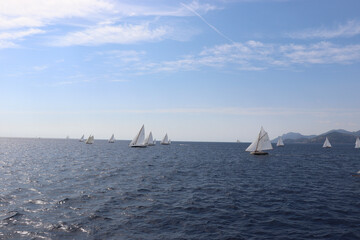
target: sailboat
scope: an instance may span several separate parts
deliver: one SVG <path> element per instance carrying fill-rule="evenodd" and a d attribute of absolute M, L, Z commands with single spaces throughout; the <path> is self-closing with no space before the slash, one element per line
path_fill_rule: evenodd
<path fill-rule="evenodd" d="M 108 141 L 110 143 L 114 143 L 115 141 L 114 135 L 113 133 L 111 137 Z"/>
<path fill-rule="evenodd" d="M 82 135 L 82 136 L 79 140 L 79 142 L 84 142 L 84 135 Z"/>
<path fill-rule="evenodd" d="M 157 145 L 156 144 L 156 139 L 154 139 L 153 142 L 153 146 Z"/>
<path fill-rule="evenodd" d="M 145 144 L 148 146 L 154 146 L 155 145 L 154 142 L 152 134 L 152 132 L 150 132 L 149 135 L 145 140 Z"/>
<path fill-rule="evenodd" d="M 360 148 L 360 140 L 358 136 L 355 143 L 355 148 Z"/>
<path fill-rule="evenodd" d="M 92 135 L 90 135 L 86 141 L 85 143 L 88 144 L 93 144 L 94 142 L 94 136 Z"/>
<path fill-rule="evenodd" d="M 277 145 L 275 146 L 279 147 L 283 147 L 284 145 L 283 141 L 281 136 L 279 136 L 277 143 Z"/>
<path fill-rule="evenodd" d="M 162 145 L 170 145 L 171 142 L 169 141 L 167 133 L 166 134 L 161 142 Z"/>
<path fill-rule="evenodd" d="M 129 147 L 146 147 L 145 140 L 144 142 L 145 137 L 145 133 L 144 126 L 143 124 L 139 132 L 138 133 L 131 142 L 130 141 Z"/>
<path fill-rule="evenodd" d="M 331 148 L 332 147 L 327 137 L 326 137 L 325 141 L 323 145 L 323 148 Z"/>
<path fill-rule="evenodd" d="M 250 154 L 257 155 L 265 155 L 269 154 L 267 152 L 263 152 L 263 150 L 269 150 L 273 149 L 267 132 L 261 126 L 261 129 L 258 136 L 254 142 L 245 150 L 252 153 Z"/>

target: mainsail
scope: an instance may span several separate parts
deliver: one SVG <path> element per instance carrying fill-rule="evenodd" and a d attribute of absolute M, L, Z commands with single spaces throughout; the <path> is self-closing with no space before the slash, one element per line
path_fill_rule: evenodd
<path fill-rule="evenodd" d="M 355 148 L 360 148 L 360 140 L 358 136 L 355 143 Z"/>
<path fill-rule="evenodd" d="M 279 147 L 284 146 L 284 144 L 281 136 L 279 136 L 277 143 L 278 148 Z"/>
<path fill-rule="evenodd" d="M 154 143 L 152 142 L 154 142 L 152 134 L 152 132 L 150 132 L 149 135 L 145 140 L 145 144 L 149 146 L 154 146 Z"/>
<path fill-rule="evenodd" d="M 108 142 L 110 143 L 114 143 L 115 141 L 114 134 L 112 134 L 112 135 Z"/>
<path fill-rule="evenodd" d="M 246 149 L 246 151 L 253 152 L 260 152 L 264 150 L 269 150 L 273 149 L 267 132 L 261 126 L 261 129 L 258 136 L 254 142 Z"/>
<path fill-rule="evenodd" d="M 79 142 L 83 142 L 84 140 L 84 135 L 82 135 L 82 136 L 79 140 Z"/>
<path fill-rule="evenodd" d="M 146 145 L 144 141 L 145 139 L 145 133 L 144 126 L 143 124 L 139 132 L 130 143 L 129 146 L 132 147 L 146 147 Z"/>
<path fill-rule="evenodd" d="M 323 145 L 323 148 L 331 148 L 332 147 L 327 137 L 326 137 L 325 141 Z"/>
<path fill-rule="evenodd" d="M 86 141 L 85 143 L 88 144 L 93 144 L 94 142 L 94 136 L 92 135 L 90 135 Z"/>
<path fill-rule="evenodd" d="M 161 142 L 162 145 L 169 145 L 170 144 L 167 133 L 166 134 Z"/>

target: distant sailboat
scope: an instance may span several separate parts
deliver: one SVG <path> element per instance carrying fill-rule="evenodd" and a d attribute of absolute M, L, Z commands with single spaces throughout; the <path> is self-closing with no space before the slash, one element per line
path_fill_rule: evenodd
<path fill-rule="evenodd" d="M 360 140 L 358 136 L 355 143 L 355 148 L 360 148 Z"/>
<path fill-rule="evenodd" d="M 156 139 L 153 140 L 153 144 L 155 147 L 156 143 Z"/>
<path fill-rule="evenodd" d="M 144 142 L 145 138 L 145 134 L 144 125 L 143 125 L 140 130 L 139 132 L 130 143 L 129 146 L 130 147 L 146 147 L 145 140 Z"/>
<path fill-rule="evenodd" d="M 113 133 L 111 137 L 108 141 L 110 143 L 114 143 L 115 141 L 114 135 Z"/>
<path fill-rule="evenodd" d="M 162 145 L 170 145 L 171 142 L 168 138 L 167 132 L 166 134 L 161 142 Z"/>
<path fill-rule="evenodd" d="M 281 136 L 279 136 L 277 143 L 277 147 L 283 147 L 284 145 L 283 141 Z"/>
<path fill-rule="evenodd" d="M 326 137 L 325 141 L 323 145 L 323 148 L 331 148 L 332 147 L 327 137 Z"/>
<path fill-rule="evenodd" d="M 94 136 L 90 135 L 86 141 L 85 143 L 88 144 L 93 144 L 94 142 Z"/>
<path fill-rule="evenodd" d="M 82 136 L 79 140 L 79 142 L 84 142 L 84 135 L 82 135 Z"/>
<path fill-rule="evenodd" d="M 148 146 L 154 146 L 155 145 L 154 142 L 152 134 L 152 132 L 150 132 L 149 135 L 145 140 L 145 144 Z"/>
<path fill-rule="evenodd" d="M 251 154 L 256 155 L 265 155 L 269 154 L 267 152 L 263 152 L 263 150 L 269 150 L 273 149 L 267 132 L 261 126 L 261 129 L 257 138 L 256 139 L 246 150 L 247 151 L 251 152 Z"/>

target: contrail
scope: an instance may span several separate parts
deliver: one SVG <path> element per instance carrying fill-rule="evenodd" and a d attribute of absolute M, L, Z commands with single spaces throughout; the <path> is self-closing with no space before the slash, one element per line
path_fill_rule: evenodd
<path fill-rule="evenodd" d="M 198 13 L 196 11 L 185 4 L 183 3 L 179 3 L 183 6 L 196 15 L 205 23 L 216 32 L 224 38 L 233 43 L 234 43 L 234 41 L 225 35 L 221 32 L 215 27 L 208 22 Z"/>

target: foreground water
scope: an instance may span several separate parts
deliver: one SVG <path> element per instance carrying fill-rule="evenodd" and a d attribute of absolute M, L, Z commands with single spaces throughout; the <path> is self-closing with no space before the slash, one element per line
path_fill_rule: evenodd
<path fill-rule="evenodd" d="M 105 141 L 97 141 L 92 145 L 87 145 L 74 140 L 20 139 L 0 139 L 0 239 L 360 239 L 360 177 L 350 176 L 360 170 L 360 151 L 351 145 L 339 145 L 327 150 L 318 145 L 290 145 L 273 150 L 269 156 L 253 156 L 244 151 L 248 144 L 224 143 L 183 143 L 175 142 L 169 146 L 158 146 L 141 149 L 128 148 L 126 140 L 110 144 Z"/>

